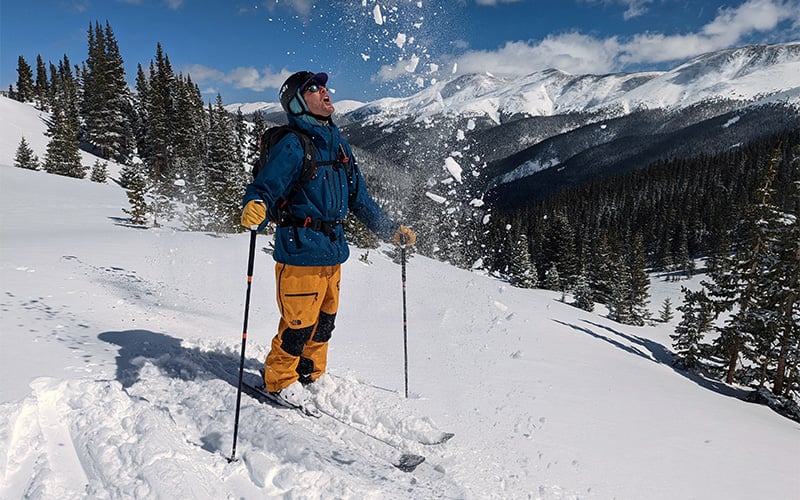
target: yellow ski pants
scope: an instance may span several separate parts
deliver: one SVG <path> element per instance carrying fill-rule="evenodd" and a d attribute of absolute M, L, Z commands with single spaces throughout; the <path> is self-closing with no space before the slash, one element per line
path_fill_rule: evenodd
<path fill-rule="evenodd" d="M 304 383 L 311 383 L 326 371 L 328 343 L 334 328 L 335 318 L 338 309 L 341 266 L 296 266 L 280 263 L 275 265 L 276 279 L 276 298 L 281 316 L 277 335 L 273 338 L 270 351 L 265 362 L 265 380 L 267 392 L 279 391 L 298 380 Z"/>

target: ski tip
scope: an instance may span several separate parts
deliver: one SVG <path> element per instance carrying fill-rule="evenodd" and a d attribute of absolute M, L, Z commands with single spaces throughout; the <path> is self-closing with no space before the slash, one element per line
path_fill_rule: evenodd
<path fill-rule="evenodd" d="M 450 432 L 444 432 L 440 437 L 440 439 L 434 444 L 441 444 L 447 442 L 455 436 L 455 434 Z"/>
<path fill-rule="evenodd" d="M 397 463 L 392 464 L 403 472 L 413 472 L 416 468 L 416 467 L 426 460 L 424 456 L 406 453 L 401 456 L 397 462 Z"/>
<path fill-rule="evenodd" d="M 434 439 L 424 440 L 420 440 L 420 443 L 424 445 L 439 445 L 447 442 L 455 436 L 455 434 L 450 432 L 443 432 Z"/>

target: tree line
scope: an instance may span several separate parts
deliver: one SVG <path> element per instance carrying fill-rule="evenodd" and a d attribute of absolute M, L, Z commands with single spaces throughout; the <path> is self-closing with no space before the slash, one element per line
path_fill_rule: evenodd
<path fill-rule="evenodd" d="M 82 64 L 73 66 L 66 55 L 56 64 L 47 64 L 37 55 L 36 76 L 23 56 L 19 56 L 17 86 L 9 89 L 9 96 L 50 113 L 47 133 L 50 138 L 44 160 L 39 162 L 23 137 L 17 152 L 16 163 L 20 166 L 80 178 L 87 176 L 89 168 L 81 164 L 80 150 L 84 149 L 106 160 L 112 160 L 124 165 L 119 181 L 128 191 L 131 206 L 127 211 L 133 224 L 159 224 L 180 212 L 185 223 L 194 229 L 230 232 L 239 230 L 240 201 L 249 178 L 245 167 L 255 153 L 259 131 L 247 126 L 241 113 L 233 115 L 225 111 L 220 94 L 214 103 L 204 103 L 199 89 L 189 76 L 173 72 L 168 56 L 158 43 L 155 56 L 147 68 L 138 65 L 134 92 L 127 86 L 123 61 L 111 25 L 96 22 L 88 28 L 88 57 Z M 99 161 L 92 169 L 93 179 L 104 182 L 108 165 Z"/>
<path fill-rule="evenodd" d="M 623 323 L 641 325 L 653 319 L 647 307 L 649 273 L 659 273 L 670 281 L 690 277 L 696 272 L 695 262 L 706 262 L 708 278 L 699 292 L 683 287 L 684 302 L 676 308 L 684 314 L 673 335 L 677 366 L 709 373 L 729 383 L 753 384 L 786 398 L 800 394 L 800 130 L 793 130 L 719 154 L 659 162 L 647 168 L 617 177 L 595 181 L 579 188 L 569 189 L 520 210 L 493 214 L 495 221 L 484 234 L 489 251 L 483 265 L 519 286 L 534 286 L 571 293 L 575 305 L 591 311 L 597 302 L 608 306 L 609 317 Z M 663 304 L 661 320 L 672 318 L 671 303 Z"/>

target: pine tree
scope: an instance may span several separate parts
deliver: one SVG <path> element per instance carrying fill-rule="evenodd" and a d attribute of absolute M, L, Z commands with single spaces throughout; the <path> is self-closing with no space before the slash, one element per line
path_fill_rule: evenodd
<path fill-rule="evenodd" d="M 583 273 L 581 273 L 578 278 L 575 288 L 574 297 L 574 305 L 579 308 L 591 312 L 594 310 L 595 306 L 594 292 L 589 285 L 587 276 Z"/>
<path fill-rule="evenodd" d="M 588 260 L 588 269 L 587 276 L 588 284 L 593 293 L 595 301 L 601 303 L 608 303 L 612 292 L 613 284 L 616 280 L 612 264 L 614 259 L 612 250 L 606 234 L 602 233 L 593 240 L 592 251 Z"/>
<path fill-rule="evenodd" d="M 643 326 L 650 317 L 648 308 L 649 300 L 649 289 L 650 281 L 646 269 L 647 260 L 644 251 L 644 242 L 641 234 L 637 234 L 632 243 L 628 256 L 627 262 L 630 278 L 628 305 L 631 313 L 631 324 L 638 326 Z"/>
<path fill-rule="evenodd" d="M 671 300 L 668 296 L 663 301 L 659 316 L 660 320 L 665 323 L 669 323 L 674 317 Z"/>
<path fill-rule="evenodd" d="M 37 54 L 37 66 L 35 86 L 34 89 L 36 106 L 43 111 L 49 111 L 49 88 L 47 72 L 47 68 L 44 64 L 41 56 Z"/>
<path fill-rule="evenodd" d="M 173 152 L 175 129 L 174 124 L 176 120 L 175 111 L 174 86 L 175 78 L 168 56 L 164 53 L 160 43 L 158 43 L 155 64 L 151 62 L 146 104 L 147 108 L 145 115 L 147 122 L 145 130 L 145 145 L 142 155 L 152 172 L 152 177 L 160 184 L 165 184 L 163 188 L 166 194 L 170 194 L 170 185 L 174 181 L 173 162 Z"/>
<path fill-rule="evenodd" d="M 545 289 L 556 291 L 564 291 L 563 282 L 558 271 L 557 267 L 554 265 L 546 271 L 544 276 L 544 280 L 542 284 Z"/>
<path fill-rule="evenodd" d="M 81 157 L 79 151 L 78 131 L 76 126 L 64 113 L 60 107 L 53 110 L 52 120 L 48 129 L 48 134 L 51 138 L 47 146 L 43 167 L 46 172 L 77 178 L 85 178 L 86 170 L 81 164 Z"/>
<path fill-rule="evenodd" d="M 39 160 L 23 136 L 17 149 L 14 160 L 14 166 L 16 167 L 33 170 L 39 170 L 40 165 Z"/>
<path fill-rule="evenodd" d="M 795 374 L 795 383 L 800 382 L 798 378 L 798 367 L 800 367 L 800 181 L 795 181 L 795 210 L 793 214 L 787 214 L 782 229 L 776 242 L 776 263 L 770 274 L 775 278 L 773 282 L 777 308 L 776 323 L 778 334 L 775 375 L 773 387 L 773 391 L 775 395 L 788 394 L 792 387 L 792 369 Z M 800 392 L 800 386 L 795 385 L 795 390 Z"/>
<path fill-rule="evenodd" d="M 90 176 L 90 180 L 94 182 L 101 183 L 106 183 L 108 178 L 108 163 L 97 159 L 92 167 Z"/>
<path fill-rule="evenodd" d="M 685 287 L 681 287 L 684 298 L 683 304 L 676 309 L 684 314 L 676 328 L 674 334 L 670 336 L 673 340 L 673 348 L 676 354 L 676 364 L 685 369 L 694 370 L 701 366 L 704 353 L 702 342 L 706 334 L 713 329 L 713 307 L 704 291 L 692 291 Z"/>
<path fill-rule="evenodd" d="M 712 283 L 704 283 L 710 292 L 718 312 L 731 311 L 715 342 L 716 351 L 727 363 L 725 381 L 730 384 L 734 381 L 742 355 L 760 367 L 760 378 L 763 385 L 775 359 L 782 315 L 778 297 L 787 297 L 781 293 L 784 269 L 776 270 L 776 239 L 783 216 L 771 202 L 776 171 L 775 167 L 780 161 L 780 151 L 774 153 L 767 166 L 763 169 L 763 183 L 756 196 L 757 202 L 749 207 L 738 228 L 739 237 L 730 255 L 720 257 L 710 274 Z"/>
<path fill-rule="evenodd" d="M 624 324 L 634 324 L 634 318 L 630 300 L 632 294 L 631 287 L 632 279 L 629 267 L 625 264 L 624 259 L 618 256 L 614 261 L 613 266 L 616 278 L 612 283 L 609 297 L 606 303 L 609 312 L 608 317 L 616 322 Z"/>
<path fill-rule="evenodd" d="M 104 158 L 122 160 L 130 156 L 132 152 L 132 145 L 130 141 L 132 134 L 132 109 L 130 96 L 125 78 L 123 63 L 115 37 L 109 23 L 104 30 L 97 21 L 93 29 L 90 24 L 88 33 L 89 53 L 83 78 L 84 99 L 81 111 L 86 127 L 86 139 L 97 148 L 99 155 Z"/>
<path fill-rule="evenodd" d="M 250 165 L 254 164 L 258 158 L 260 150 L 259 146 L 262 134 L 266 130 L 267 125 L 261 110 L 256 110 L 253 115 L 253 123 L 250 135 L 250 139 L 248 145 L 247 163 Z"/>
<path fill-rule="evenodd" d="M 548 223 L 545 232 L 545 238 L 543 244 L 544 259 L 557 268 L 562 290 L 571 290 L 574 286 L 579 273 L 578 255 L 576 250 L 574 229 L 565 213 L 556 213 L 547 219 Z"/>
<path fill-rule="evenodd" d="M 16 100 L 23 102 L 34 102 L 35 98 L 35 94 L 32 69 L 23 56 L 19 56 L 17 71 L 18 76 L 15 95 Z"/>
<path fill-rule="evenodd" d="M 224 108 L 221 95 L 217 94 L 216 104 L 213 108 L 209 104 L 210 129 L 209 133 L 208 156 L 206 168 L 205 200 L 206 207 L 213 219 L 208 229 L 221 232 L 233 232 L 241 230 L 239 222 L 241 212 L 240 203 L 247 183 L 243 166 L 237 159 L 235 136 L 232 121 Z"/>
<path fill-rule="evenodd" d="M 178 189 L 176 194 L 181 201 L 195 205 L 198 198 L 198 192 L 202 193 L 204 184 L 204 171 L 202 167 L 207 149 L 206 138 L 208 134 L 208 122 L 199 88 L 191 82 L 191 78 L 179 76 L 176 80 L 176 96 L 175 101 L 176 117 L 174 143 L 173 173 Z"/>
<path fill-rule="evenodd" d="M 527 235 L 523 232 L 518 235 L 516 243 L 512 248 L 513 253 L 509 267 L 509 281 L 512 286 L 523 288 L 536 288 L 538 279 L 538 273 L 534 265 L 531 260 Z"/>
<path fill-rule="evenodd" d="M 140 169 L 126 167 L 128 173 L 126 176 L 128 180 L 127 185 L 127 194 L 131 209 L 123 209 L 124 212 L 130 215 L 130 223 L 136 225 L 145 225 L 149 212 L 146 200 L 147 180 L 142 173 Z"/>

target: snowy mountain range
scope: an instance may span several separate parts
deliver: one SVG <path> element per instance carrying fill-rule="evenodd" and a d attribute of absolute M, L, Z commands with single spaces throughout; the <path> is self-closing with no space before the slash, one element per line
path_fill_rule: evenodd
<path fill-rule="evenodd" d="M 389 124 L 410 117 L 423 120 L 440 115 L 473 116 L 488 116 L 498 124 L 521 117 L 548 116 L 578 113 L 603 113 L 609 117 L 618 116 L 636 111 L 654 109 L 680 109 L 708 101 L 731 100 L 748 102 L 781 93 L 783 101 L 795 104 L 800 103 L 800 41 L 775 45 L 758 45 L 720 51 L 699 56 L 669 71 L 623 74 L 595 75 L 571 75 L 555 69 L 546 70 L 515 79 L 502 78 L 487 74 L 464 75 L 450 81 L 437 83 L 409 98 L 386 98 L 368 104 L 349 113 L 369 123 Z"/>

